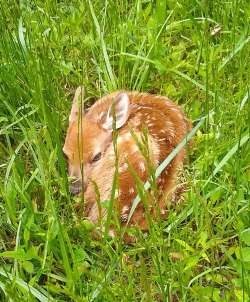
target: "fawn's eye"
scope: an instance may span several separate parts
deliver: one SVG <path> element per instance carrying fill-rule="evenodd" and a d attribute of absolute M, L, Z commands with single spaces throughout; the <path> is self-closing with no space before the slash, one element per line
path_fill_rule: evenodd
<path fill-rule="evenodd" d="M 101 158 L 101 152 L 98 153 L 93 157 L 92 162 L 96 162 L 100 160 Z"/>

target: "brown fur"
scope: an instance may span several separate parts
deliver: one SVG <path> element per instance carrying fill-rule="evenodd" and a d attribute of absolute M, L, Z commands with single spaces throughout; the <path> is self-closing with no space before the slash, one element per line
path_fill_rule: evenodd
<path fill-rule="evenodd" d="M 147 126 L 149 137 L 149 153 L 150 159 L 155 168 L 162 162 L 183 139 L 187 133 L 191 130 L 191 123 L 184 115 L 180 107 L 175 104 L 165 97 L 135 92 L 125 92 L 129 99 L 129 108 L 128 117 L 125 124 L 117 130 L 118 134 L 117 146 L 119 158 L 118 163 L 118 173 L 119 193 L 116 206 L 120 214 L 122 224 L 126 224 L 132 201 L 137 195 L 134 178 L 127 164 L 131 165 L 141 180 L 144 182 L 148 179 L 148 166 L 144 157 L 141 153 L 131 133 L 131 129 L 140 140 L 142 133 L 142 128 Z M 100 194 L 100 200 L 103 201 L 110 198 L 113 176 L 115 169 L 115 155 L 113 147 L 111 134 L 101 127 L 102 124 L 113 101 L 118 97 L 120 92 L 115 92 L 100 99 L 91 107 L 87 113 L 82 115 L 80 122 L 76 119 L 70 123 L 65 141 L 64 151 L 68 158 L 69 166 L 69 173 L 73 176 L 80 178 L 79 169 L 81 162 L 83 162 L 85 199 L 87 205 L 85 214 L 92 222 L 97 223 L 99 216 L 98 207 L 96 201 L 96 195 L 93 182 L 97 184 Z M 167 204 L 174 189 L 178 172 L 182 167 L 183 162 L 186 150 L 182 149 L 162 173 L 157 181 L 159 193 L 158 200 L 158 205 L 163 215 L 165 215 Z M 137 207 L 132 217 L 129 225 L 136 225 L 145 230 L 148 227 L 142 202 Z M 102 155 L 98 162 L 91 163 L 91 159 L 99 147 Z M 152 201 L 149 211 L 155 216 L 155 205 Z M 101 215 L 105 218 L 106 213 L 104 208 Z M 80 184 L 82 189 L 84 184 Z"/>

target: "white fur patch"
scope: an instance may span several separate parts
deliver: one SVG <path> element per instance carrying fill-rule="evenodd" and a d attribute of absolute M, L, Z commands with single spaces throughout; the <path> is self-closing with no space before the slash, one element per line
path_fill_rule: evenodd
<path fill-rule="evenodd" d="M 164 215 L 166 214 L 166 210 L 162 209 L 161 210 L 161 214 Z"/>
<path fill-rule="evenodd" d="M 117 139 L 117 143 L 120 144 L 123 142 L 124 142 L 124 140 L 123 136 L 119 136 Z"/>
<path fill-rule="evenodd" d="M 131 135 L 130 132 L 125 133 L 122 137 L 125 139 L 123 140 L 130 140 L 131 139 Z"/>
<path fill-rule="evenodd" d="M 165 124 L 167 128 L 173 128 L 173 123 L 170 121 L 166 121 Z"/>
<path fill-rule="evenodd" d="M 124 214 L 128 212 L 129 208 L 128 206 L 124 206 L 122 209 L 121 213 Z"/>
<path fill-rule="evenodd" d="M 119 167 L 118 172 L 121 173 L 126 171 L 128 167 L 128 164 L 126 163 L 124 163 Z"/>
<path fill-rule="evenodd" d="M 117 140 L 117 143 L 120 144 L 126 141 L 129 141 L 131 138 L 131 134 L 128 132 L 124 133 L 124 134 L 119 136 Z"/>
<path fill-rule="evenodd" d="M 139 165 L 139 169 L 143 172 L 145 172 L 146 171 L 144 162 L 140 162 Z"/>
<path fill-rule="evenodd" d="M 133 187 L 130 187 L 129 190 L 129 194 L 132 195 L 135 191 Z"/>
<path fill-rule="evenodd" d="M 153 153 L 156 158 L 156 160 L 158 160 L 160 156 L 160 147 L 158 143 L 158 141 L 163 140 L 165 140 L 165 138 L 161 139 L 158 139 L 156 136 L 156 139 L 151 137 L 151 146 Z"/>
<path fill-rule="evenodd" d="M 175 132 L 174 129 L 168 129 L 168 134 L 173 138 L 175 136 Z"/>
<path fill-rule="evenodd" d="M 109 230 L 109 232 L 108 232 L 110 237 L 114 238 L 115 236 L 114 230 Z"/>
<path fill-rule="evenodd" d="M 131 153 L 135 153 L 139 151 L 139 149 L 137 145 L 133 145 L 131 148 Z"/>

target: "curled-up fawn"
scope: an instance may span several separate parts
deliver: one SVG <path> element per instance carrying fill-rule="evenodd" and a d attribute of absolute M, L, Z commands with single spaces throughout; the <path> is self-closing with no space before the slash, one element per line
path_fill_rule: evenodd
<path fill-rule="evenodd" d="M 97 187 L 98 189 L 98 201 L 102 202 L 110 199 L 115 168 L 118 172 L 118 193 L 115 199 L 114 207 L 118 212 L 121 225 L 127 224 L 128 217 L 132 203 L 137 194 L 136 182 L 134 172 L 142 182 L 146 182 L 149 176 L 149 160 L 152 168 L 157 168 L 160 164 L 184 138 L 191 129 L 191 123 L 185 116 L 180 107 L 172 102 L 166 97 L 137 92 L 117 91 L 100 99 L 85 113 L 78 101 L 83 98 L 83 88 L 78 87 L 75 94 L 69 119 L 69 125 L 63 149 L 68 161 L 68 173 L 73 180 L 70 187 L 72 194 L 79 194 L 84 191 L 85 209 L 84 216 L 96 224 L 100 219 L 105 220 L 107 213 L 107 208 L 98 206 L 97 197 Z M 157 192 L 157 201 L 154 197 L 147 207 L 147 211 L 152 217 L 156 217 L 156 207 L 161 216 L 165 216 L 167 206 L 171 201 L 171 197 L 174 193 L 178 174 L 182 167 L 185 154 L 184 147 L 175 157 L 156 180 Z M 146 231 L 148 227 L 144 205 L 141 201 L 136 208 L 127 226 L 135 225 Z M 142 151 L 138 143 L 145 138 L 145 128 L 147 135 L 147 157 Z M 113 141 L 114 131 L 116 132 L 116 149 Z M 115 230 L 111 229 L 111 234 L 115 234 Z"/>

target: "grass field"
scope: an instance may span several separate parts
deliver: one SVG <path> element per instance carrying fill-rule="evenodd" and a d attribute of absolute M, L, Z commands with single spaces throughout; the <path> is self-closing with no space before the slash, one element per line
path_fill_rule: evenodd
<path fill-rule="evenodd" d="M 198 0 L 124 1 L 36 0 L 2 1 L 0 11 L 0 247 L 0 301 L 214 301 L 250 301 L 250 107 L 249 103 L 250 75 L 250 2 L 246 0 Z M 139 234 L 137 243 L 128 247 L 118 239 L 107 238 L 97 241 L 92 238 L 88 226 L 76 215 L 74 207 L 75 199 L 69 194 L 66 165 L 61 151 L 68 123 L 68 116 L 75 88 L 81 84 L 85 85 L 87 101 L 91 104 L 102 95 L 116 89 L 138 90 L 165 95 L 181 105 L 195 125 L 204 117 L 195 135 L 186 170 L 187 191 L 183 197 L 183 203 L 170 211 L 168 220 L 156 222 L 148 234 Z"/>

